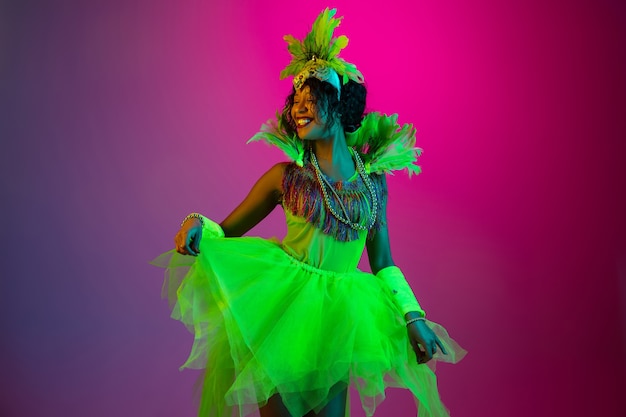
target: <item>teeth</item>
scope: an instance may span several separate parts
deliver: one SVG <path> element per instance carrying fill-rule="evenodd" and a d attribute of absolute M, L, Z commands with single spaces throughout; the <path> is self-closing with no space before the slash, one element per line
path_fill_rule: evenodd
<path fill-rule="evenodd" d="M 311 119 L 304 118 L 302 119 L 298 119 L 297 121 L 297 125 L 299 126 L 303 126 L 311 122 Z"/>

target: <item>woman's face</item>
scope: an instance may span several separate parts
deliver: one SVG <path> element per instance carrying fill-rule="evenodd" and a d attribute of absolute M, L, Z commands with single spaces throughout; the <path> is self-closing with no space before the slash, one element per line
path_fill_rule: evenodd
<path fill-rule="evenodd" d="M 306 85 L 299 90 L 296 90 L 294 97 L 293 105 L 291 109 L 291 117 L 295 124 L 298 137 L 302 140 L 312 140 L 321 139 L 328 136 L 326 121 L 326 117 L 319 114 L 316 104 L 315 97 L 311 94 L 309 85 Z"/>

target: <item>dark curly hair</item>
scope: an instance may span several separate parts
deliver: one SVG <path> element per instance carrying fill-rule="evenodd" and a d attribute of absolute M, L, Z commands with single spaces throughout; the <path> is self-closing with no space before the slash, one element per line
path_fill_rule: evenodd
<path fill-rule="evenodd" d="M 337 99 L 337 90 L 330 83 L 311 77 L 304 82 L 303 86 L 309 86 L 310 92 L 313 98 L 318 116 L 328 116 L 327 123 L 329 127 L 333 127 L 336 123 L 340 123 L 346 133 L 353 132 L 359 128 L 364 115 L 367 91 L 364 85 L 350 80 L 341 87 L 341 99 Z M 291 116 L 291 109 L 294 103 L 295 87 L 286 99 L 284 107 L 281 114 L 281 122 L 290 135 L 295 134 L 296 130 L 295 123 Z"/>

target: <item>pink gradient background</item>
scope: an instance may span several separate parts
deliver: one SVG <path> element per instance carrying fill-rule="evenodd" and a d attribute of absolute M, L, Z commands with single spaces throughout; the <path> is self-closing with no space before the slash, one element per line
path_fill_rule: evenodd
<path fill-rule="evenodd" d="M 194 371 L 178 372 L 192 341 L 182 325 L 170 319 L 166 303 L 159 298 L 162 273 L 147 262 L 170 247 L 180 219 L 190 211 L 201 211 L 219 221 L 243 198 L 254 181 L 271 165 L 284 159 L 281 153 L 262 144 L 244 144 L 281 105 L 291 85 L 277 76 L 289 60 L 282 34 L 304 35 L 323 6 L 337 7 L 344 20 L 338 32 L 349 35 L 351 42 L 342 56 L 360 67 L 369 85 L 369 109 L 400 114 L 400 121 L 416 124 L 424 173 L 411 181 L 403 173 L 390 178 L 390 230 L 395 260 L 405 271 L 432 319 L 443 323 L 470 353 L 458 366 L 441 365 L 438 370 L 441 395 L 455 417 L 588 416 L 624 416 L 626 376 L 626 171 L 626 14 L 621 1 L 385 1 L 383 6 L 357 1 L 258 2 L 132 1 L 18 1 L 0 3 L 0 156 L 2 255 L 0 330 L 0 414 L 4 416 L 193 416 L 191 395 Z M 391 390 L 376 416 L 413 416 L 410 395 Z M 279 209 L 251 233 L 269 237 L 285 233 Z"/>

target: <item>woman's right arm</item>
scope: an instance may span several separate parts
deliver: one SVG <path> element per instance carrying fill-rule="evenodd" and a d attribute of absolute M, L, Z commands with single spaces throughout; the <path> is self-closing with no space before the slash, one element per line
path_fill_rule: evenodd
<path fill-rule="evenodd" d="M 237 237 L 243 235 L 267 216 L 276 206 L 279 203 L 282 196 L 282 181 L 285 168 L 289 163 L 279 163 L 270 168 L 254 185 L 249 193 L 246 197 L 220 224 L 224 232 L 226 237 Z"/>
<path fill-rule="evenodd" d="M 285 162 L 274 165 L 256 182 L 246 197 L 220 224 L 226 237 L 235 237 L 243 235 L 267 216 L 276 206 L 280 201 L 282 194 L 282 181 L 285 167 L 289 164 Z M 182 254 L 196 256 L 199 252 L 199 244 L 203 227 L 199 219 L 191 218 L 184 222 L 175 237 L 176 251 Z"/>

